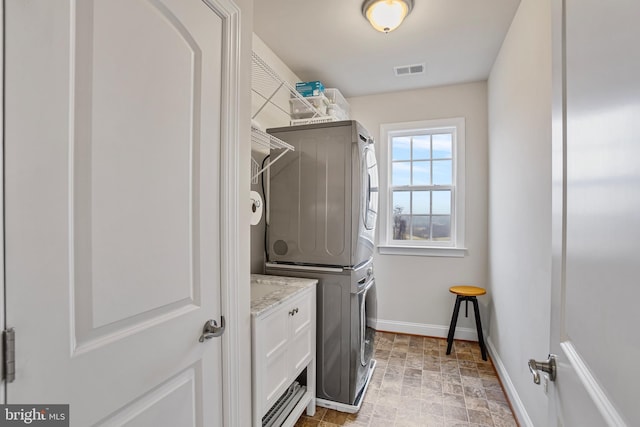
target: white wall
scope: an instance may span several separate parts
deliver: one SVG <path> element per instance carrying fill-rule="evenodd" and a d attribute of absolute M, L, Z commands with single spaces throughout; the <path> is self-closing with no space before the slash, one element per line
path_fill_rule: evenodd
<path fill-rule="evenodd" d="M 489 291 L 492 295 L 489 344 L 510 394 L 513 405 L 523 425 L 545 426 L 547 420 L 547 399 L 542 387 L 534 386 L 526 362 L 531 358 L 546 359 L 549 347 L 551 265 L 551 46 L 550 1 L 523 0 L 516 15 L 491 72 L 488 85 L 489 127 Z"/>
<path fill-rule="evenodd" d="M 471 284 L 486 287 L 487 265 L 487 88 L 485 81 L 434 88 L 350 98 L 352 117 L 362 123 L 378 142 L 381 123 L 390 123 L 456 117 L 464 117 L 466 121 L 466 245 L 469 253 L 463 258 L 387 255 L 376 254 L 374 260 L 376 280 L 378 288 L 378 329 L 434 336 L 445 336 L 450 322 L 455 298 L 448 290 L 453 284 Z M 470 339 L 475 338 L 475 325 L 472 314 L 466 320 L 461 312 L 458 326 L 463 329 L 462 334 L 455 336 Z M 491 297 L 479 297 L 483 317 Z"/>

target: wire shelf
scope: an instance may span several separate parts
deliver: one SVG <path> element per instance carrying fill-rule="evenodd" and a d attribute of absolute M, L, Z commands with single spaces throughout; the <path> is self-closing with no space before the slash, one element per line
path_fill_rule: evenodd
<path fill-rule="evenodd" d="M 298 99 L 308 110 L 313 112 L 313 117 L 321 116 L 322 114 L 318 109 L 301 95 L 295 88 L 295 87 L 283 79 L 256 53 L 252 51 L 252 91 L 258 95 L 264 102 L 262 104 L 253 115 L 251 119 L 255 119 L 262 111 L 270 103 L 288 116 L 289 112 L 272 101 L 274 97 L 281 89 L 287 90 L 290 97 Z"/>
<path fill-rule="evenodd" d="M 312 124 L 325 123 L 338 121 L 341 119 L 331 116 L 323 116 L 307 119 L 292 119 L 289 124 L 292 126 Z"/>
<path fill-rule="evenodd" d="M 289 151 L 295 151 L 294 147 L 274 136 L 270 135 L 263 131 L 253 126 L 251 127 L 251 140 L 252 144 L 256 144 L 268 149 L 271 150 L 284 149 L 275 159 L 269 161 L 269 163 L 263 168 L 257 171 L 252 171 L 252 181 L 257 179 L 259 175 L 268 169 L 272 165 Z"/>

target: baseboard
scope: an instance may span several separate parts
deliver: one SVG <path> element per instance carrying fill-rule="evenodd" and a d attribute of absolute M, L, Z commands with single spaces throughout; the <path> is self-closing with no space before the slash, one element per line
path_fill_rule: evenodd
<path fill-rule="evenodd" d="M 414 335 L 447 338 L 449 327 L 448 325 L 435 325 L 396 321 L 378 319 L 375 328 L 376 330 Z M 471 328 L 457 327 L 454 338 L 457 339 L 471 341 L 478 341 L 476 330 Z"/>
<path fill-rule="evenodd" d="M 510 378 L 504 365 L 495 347 L 492 342 L 490 337 L 486 338 L 487 349 L 502 383 L 504 389 L 511 404 L 514 413 L 520 426 L 535 427 L 525 408 L 523 403 L 519 396 L 513 383 Z"/>

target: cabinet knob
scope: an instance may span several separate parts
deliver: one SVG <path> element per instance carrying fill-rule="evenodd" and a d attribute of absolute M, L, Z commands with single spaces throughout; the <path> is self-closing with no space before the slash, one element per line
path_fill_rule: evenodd
<path fill-rule="evenodd" d="M 294 316 L 297 312 L 298 314 L 299 309 L 297 308 L 295 308 L 289 312 L 290 317 L 291 316 Z"/>

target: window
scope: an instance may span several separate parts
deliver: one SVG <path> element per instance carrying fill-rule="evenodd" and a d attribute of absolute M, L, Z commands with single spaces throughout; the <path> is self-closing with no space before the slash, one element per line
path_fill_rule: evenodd
<path fill-rule="evenodd" d="M 448 256 L 464 256 L 464 118 L 450 119 L 381 125 L 380 166 L 380 203 L 380 237 L 379 252 L 385 254 L 398 254 Z"/>

